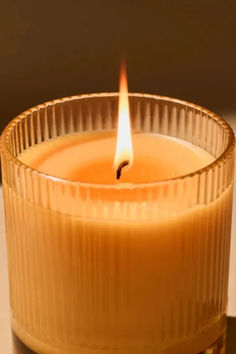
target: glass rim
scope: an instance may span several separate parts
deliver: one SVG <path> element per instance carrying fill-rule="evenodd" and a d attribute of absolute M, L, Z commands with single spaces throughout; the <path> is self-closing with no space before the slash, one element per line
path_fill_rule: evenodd
<path fill-rule="evenodd" d="M 153 94 L 137 93 L 128 93 L 128 97 L 135 97 L 155 99 L 161 101 L 168 101 L 172 103 L 175 103 L 201 111 L 201 112 L 209 115 L 224 128 L 228 136 L 228 143 L 223 153 L 211 163 L 202 168 L 189 173 L 171 178 L 164 179 L 151 182 L 139 183 L 124 183 L 110 184 L 96 183 L 76 181 L 51 175 L 40 171 L 20 161 L 17 156 L 14 156 L 9 147 L 9 136 L 12 130 L 21 119 L 25 118 L 26 115 L 45 107 L 52 106 L 57 103 L 69 102 L 74 100 L 94 98 L 105 97 L 119 97 L 119 92 L 103 92 L 101 93 L 97 93 L 81 94 L 50 100 L 32 107 L 24 111 L 11 120 L 4 129 L 0 138 L 0 151 L 5 154 L 17 165 L 27 171 L 38 175 L 45 179 L 49 179 L 55 182 L 60 182 L 64 184 L 69 184 L 77 187 L 90 188 L 99 188 L 115 190 L 135 189 L 149 187 L 153 187 L 174 182 L 201 175 L 219 165 L 230 158 L 235 148 L 236 139 L 235 138 L 234 132 L 229 123 L 228 123 L 222 118 L 213 112 L 197 104 L 180 99 Z"/>

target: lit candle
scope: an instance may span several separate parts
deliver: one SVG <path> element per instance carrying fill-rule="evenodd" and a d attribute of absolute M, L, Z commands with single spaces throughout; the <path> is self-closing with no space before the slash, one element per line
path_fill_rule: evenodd
<path fill-rule="evenodd" d="M 119 354 L 151 354 L 164 353 L 182 354 L 197 353 L 205 349 L 224 333 L 227 284 L 227 272 L 229 231 L 218 233 L 224 222 L 228 224 L 230 215 L 231 185 L 215 200 L 208 204 L 197 205 L 197 183 L 186 179 L 185 189 L 189 188 L 188 197 L 177 183 L 163 190 L 159 181 L 181 177 L 209 165 L 214 160 L 213 156 L 204 150 L 180 139 L 149 133 L 131 133 L 130 129 L 126 80 L 123 72 L 120 88 L 119 121 L 118 135 L 111 131 L 104 131 L 65 135 L 33 146 L 20 154 L 17 159 L 22 163 L 45 174 L 66 180 L 59 188 L 45 185 L 33 184 L 35 190 L 26 187 L 25 195 L 36 195 L 41 188 L 46 188 L 37 201 L 31 202 L 14 194 L 14 202 L 11 206 L 13 214 L 22 213 L 17 232 L 13 231 L 8 243 L 13 331 L 26 345 L 37 353 Z M 67 197 L 67 180 L 76 182 L 69 185 L 71 197 Z M 10 189 L 5 185 L 6 200 L 12 196 Z M 77 182 L 81 183 L 77 196 Z M 207 188 L 213 188 L 213 179 Z M 45 193 L 50 193 L 49 203 Z M 219 252 L 224 248 L 224 256 Z M 155 198 L 149 196 L 155 192 Z"/>
<path fill-rule="evenodd" d="M 204 150 L 182 140 L 155 134 L 135 134 L 131 137 L 128 97 L 128 91 L 125 67 L 122 65 L 120 80 L 120 92 L 118 122 L 118 133 L 116 137 L 114 132 L 100 132 L 69 135 L 52 140 L 26 151 L 18 158 L 24 163 L 40 171 L 50 175 L 80 182 L 104 184 L 131 183 L 142 183 L 153 182 L 178 177 L 198 170 L 211 163 L 215 159 L 211 155 Z"/>

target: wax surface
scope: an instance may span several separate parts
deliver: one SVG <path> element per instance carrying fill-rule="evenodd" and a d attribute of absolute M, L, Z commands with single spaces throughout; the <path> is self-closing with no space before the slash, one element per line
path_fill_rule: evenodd
<path fill-rule="evenodd" d="M 90 133 L 73 135 L 69 135 L 48 141 L 31 148 L 22 154 L 19 159 L 26 164 L 40 171 L 57 177 L 84 182 L 107 184 L 124 183 L 139 183 L 152 182 L 181 176 L 197 170 L 209 164 L 213 161 L 213 157 L 202 149 L 181 140 L 154 134 L 133 134 L 133 144 L 134 160 L 131 167 L 125 167 L 122 171 L 122 175 L 118 182 L 116 178 L 116 170 L 113 163 L 115 150 L 116 138 L 115 133 L 102 133 Z"/>

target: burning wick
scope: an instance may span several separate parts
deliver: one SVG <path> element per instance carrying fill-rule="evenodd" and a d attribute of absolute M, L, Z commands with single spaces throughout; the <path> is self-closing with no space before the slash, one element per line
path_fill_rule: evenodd
<path fill-rule="evenodd" d="M 116 175 L 116 179 L 120 179 L 122 170 L 123 168 L 124 167 L 128 165 L 129 165 L 129 161 L 128 160 L 124 160 L 126 161 L 121 162 L 117 170 Z"/>
<path fill-rule="evenodd" d="M 119 93 L 118 118 L 117 140 L 113 166 L 116 174 L 116 179 L 119 180 L 123 171 L 121 170 L 126 166 L 131 167 L 133 163 L 133 155 L 132 140 L 130 122 L 129 106 L 128 91 L 127 79 L 125 63 L 124 64 L 124 60 L 121 64 L 120 76 Z"/>

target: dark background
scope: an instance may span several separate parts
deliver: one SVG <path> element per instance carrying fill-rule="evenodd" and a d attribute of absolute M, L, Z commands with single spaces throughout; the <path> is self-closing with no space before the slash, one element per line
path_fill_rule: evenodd
<path fill-rule="evenodd" d="M 27 108 L 50 99 L 81 93 L 109 91 L 117 91 L 120 55 L 124 54 L 127 61 L 129 85 L 130 91 L 162 94 L 190 100 L 220 113 L 236 112 L 236 0 L 181 0 L 175 1 L 163 0 L 159 1 L 149 0 L 122 1 L 104 0 L 97 1 L 83 0 L 53 1 L 21 0 L 0 0 L 0 129 L 13 117 Z"/>

